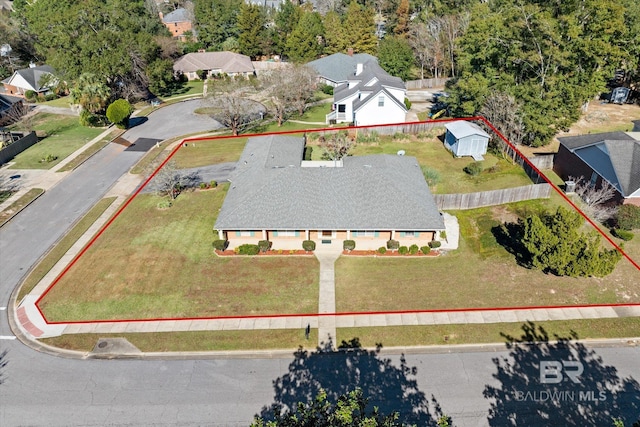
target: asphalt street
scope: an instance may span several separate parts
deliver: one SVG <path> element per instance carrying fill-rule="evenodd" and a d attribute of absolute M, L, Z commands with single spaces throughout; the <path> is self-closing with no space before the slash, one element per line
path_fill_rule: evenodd
<path fill-rule="evenodd" d="M 407 420 L 431 426 L 436 404 L 459 426 L 610 425 L 611 415 L 624 416 L 628 426 L 640 416 L 640 355 L 640 346 L 626 346 L 594 349 L 594 354 L 580 346 L 538 347 L 523 350 L 500 348 L 495 351 L 464 351 L 451 349 L 433 354 L 426 350 L 411 350 L 404 362 L 398 354 L 389 355 L 360 351 L 336 354 L 286 355 L 282 357 L 228 358 L 203 356 L 189 360 L 122 360 L 70 359 L 37 352 L 10 337 L 6 309 L 0 312 L 0 351 L 6 350 L 7 365 L 2 371 L 4 383 L 0 385 L 0 426 L 233 426 L 248 425 L 253 417 L 274 402 L 287 404 L 311 397 L 320 385 L 335 395 L 358 385 L 374 396 L 374 402 L 383 409 L 400 408 L 412 413 Z M 0 230 L 0 307 L 6 307 L 11 292 L 31 266 L 144 154 L 112 143 L 50 190 Z M 130 131 L 129 140 L 140 137 L 165 138 L 204 129 L 176 130 L 174 124 L 180 111 L 167 107 L 151 115 L 148 121 Z M 584 361 L 581 383 L 570 382 L 566 375 L 558 385 L 540 384 L 539 364 L 542 360 L 561 361 L 570 359 Z M 562 391 L 559 403 L 534 394 L 529 401 L 524 393 L 541 390 Z M 160 126 L 165 126 L 166 133 L 157 133 Z M 509 365 L 500 362 L 504 357 L 510 361 Z M 524 401 L 513 397 L 524 396 Z"/>

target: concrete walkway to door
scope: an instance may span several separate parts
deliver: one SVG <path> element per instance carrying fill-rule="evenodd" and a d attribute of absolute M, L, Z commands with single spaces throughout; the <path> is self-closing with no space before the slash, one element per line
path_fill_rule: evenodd
<path fill-rule="evenodd" d="M 318 314 L 330 313 L 336 314 L 335 281 L 335 263 L 342 251 L 340 246 L 334 244 L 332 245 L 318 245 L 315 254 L 320 263 L 319 301 L 318 306 Z M 336 342 L 336 316 L 328 315 L 318 317 L 318 345 L 329 342 Z"/>

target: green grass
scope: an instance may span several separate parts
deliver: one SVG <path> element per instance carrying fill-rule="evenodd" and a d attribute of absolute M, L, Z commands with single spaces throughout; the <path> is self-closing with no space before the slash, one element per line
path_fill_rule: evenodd
<path fill-rule="evenodd" d="M 311 122 L 319 122 L 324 124 L 326 119 L 326 115 L 330 113 L 332 104 L 330 103 L 323 103 L 316 106 L 312 107 L 305 111 L 302 116 L 293 117 L 294 120 L 297 120 Z"/>
<path fill-rule="evenodd" d="M 114 130 L 103 138 L 92 145 L 77 156 L 63 167 L 58 170 L 58 172 L 64 172 L 73 170 L 96 153 L 109 144 L 110 141 L 114 138 L 116 134 L 120 132 L 119 130 Z"/>
<path fill-rule="evenodd" d="M 185 97 L 189 95 L 198 95 L 203 93 L 204 81 L 189 81 L 185 82 L 183 86 L 178 88 L 172 93 L 167 96 L 159 97 L 165 102 L 170 100 L 176 97 Z"/>
<path fill-rule="evenodd" d="M 0 226 L 3 225 L 15 215 L 23 209 L 37 198 L 44 193 L 43 189 L 36 188 L 32 188 L 26 193 L 17 200 L 12 203 L 5 209 L 0 213 Z"/>
<path fill-rule="evenodd" d="M 173 158 L 176 162 L 178 168 L 190 168 L 222 163 L 238 161 L 248 138 L 239 137 L 237 138 L 213 139 L 212 140 L 192 142 L 185 147 L 180 148 Z"/>
<path fill-rule="evenodd" d="M 314 350 L 318 341 L 317 329 L 312 329 L 308 340 L 305 339 L 304 330 L 297 330 L 285 329 L 279 330 L 216 331 L 124 334 L 69 334 L 53 338 L 41 339 L 43 343 L 61 348 L 86 352 L 92 351 L 99 338 L 107 338 L 124 337 L 139 349 L 144 352 L 207 351 L 258 350 L 289 349 L 293 351 L 301 347 L 310 350 Z"/>
<path fill-rule="evenodd" d="M 101 133 L 104 129 L 81 126 L 77 117 L 50 114 L 46 113 L 39 113 L 34 117 L 32 128 L 38 131 L 45 132 L 48 136 L 15 157 L 11 169 L 50 169 L 78 149 Z M 57 157 L 55 161 L 47 162 L 40 161 L 49 155 Z"/>
<path fill-rule="evenodd" d="M 71 100 L 70 96 L 65 96 L 49 101 L 44 102 L 41 104 L 53 107 L 64 108 L 70 108 Z"/>
<path fill-rule="evenodd" d="M 33 269 L 22 283 L 17 300 L 19 301 L 35 287 L 63 256 L 105 211 L 116 199 L 116 196 L 102 199 L 78 221 L 70 231 L 60 240 L 56 244 Z"/>
<path fill-rule="evenodd" d="M 518 214 L 522 215 L 540 208 L 545 202 L 540 200 L 472 210 L 453 212 L 459 219 L 462 238 L 459 249 L 437 258 L 389 258 L 341 257 L 336 263 L 336 303 L 338 312 L 350 312 L 440 309 L 460 308 L 620 303 L 640 300 L 640 290 L 637 285 L 640 274 L 627 260 L 622 260 L 611 275 L 603 278 L 581 278 L 557 277 L 519 266 L 512 255 L 496 241 L 491 228 L 505 221 L 514 221 Z M 640 254 L 640 244 L 631 240 L 625 248 L 635 260 Z M 550 210 L 556 201 L 552 199 L 549 203 Z"/>
<path fill-rule="evenodd" d="M 188 192 L 180 195 L 170 209 L 157 209 L 160 197 L 145 194 L 137 197 L 96 243 L 49 293 L 41 305 L 48 319 L 61 321 L 74 320 L 172 317 L 204 317 L 234 315 L 263 315 L 281 313 L 302 313 L 317 312 L 319 266 L 315 257 L 218 257 L 213 253 L 212 242 L 215 238 L 212 228 L 226 191 L 226 185 L 214 190 Z"/>
<path fill-rule="evenodd" d="M 375 347 L 376 343 L 381 343 L 387 347 L 426 345 L 444 345 L 467 344 L 495 343 L 506 342 L 502 334 L 518 338 L 522 335 L 522 323 L 509 323 L 440 325 L 389 327 L 340 328 L 336 332 L 338 342 L 358 337 L 364 347 Z M 593 319 L 535 322 L 536 326 L 542 327 L 548 332 L 550 337 L 556 335 L 564 337 L 570 336 L 571 331 L 575 331 L 580 339 L 613 338 L 636 337 L 640 336 L 640 318 L 634 317 L 627 318 L 603 319 Z"/>

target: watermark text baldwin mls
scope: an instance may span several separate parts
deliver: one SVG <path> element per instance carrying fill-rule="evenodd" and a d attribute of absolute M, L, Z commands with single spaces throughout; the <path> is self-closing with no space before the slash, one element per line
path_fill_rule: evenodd
<path fill-rule="evenodd" d="M 541 403 L 548 402 L 593 402 L 606 401 L 606 391 L 590 390 L 561 390 L 555 389 L 553 390 L 519 391 L 514 391 L 514 397 L 516 401 L 524 401 Z M 564 361 L 549 360 L 540 362 L 539 373 L 539 379 L 540 383 L 545 385 L 566 383 L 567 385 L 576 384 L 581 384 L 580 375 L 584 372 L 584 367 L 582 363 L 578 361 Z"/>

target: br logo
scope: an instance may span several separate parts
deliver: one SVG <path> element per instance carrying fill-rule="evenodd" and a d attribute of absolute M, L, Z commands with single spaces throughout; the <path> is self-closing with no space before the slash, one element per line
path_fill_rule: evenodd
<path fill-rule="evenodd" d="M 543 384 L 557 384 L 562 382 L 565 376 L 574 383 L 579 384 L 580 382 L 578 377 L 582 374 L 584 369 L 582 363 L 578 361 L 566 361 L 540 361 L 540 382 Z"/>

